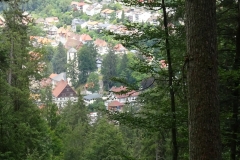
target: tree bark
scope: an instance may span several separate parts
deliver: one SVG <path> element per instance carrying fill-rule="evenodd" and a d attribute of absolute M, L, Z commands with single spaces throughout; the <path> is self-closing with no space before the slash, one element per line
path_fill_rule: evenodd
<path fill-rule="evenodd" d="M 166 51 L 167 55 L 168 73 L 168 84 L 170 96 L 172 119 L 171 135 L 172 145 L 172 160 L 177 160 L 178 158 L 178 151 L 177 136 L 176 119 L 176 115 L 175 110 L 176 112 L 175 97 L 175 93 L 173 87 L 173 79 L 174 75 L 173 72 L 171 55 L 169 39 L 168 22 L 166 8 L 165 4 L 165 0 L 162 0 L 162 7 L 164 19 L 163 20 L 164 24 L 165 36 L 166 37 L 165 39 Z"/>
<path fill-rule="evenodd" d="M 191 160 L 221 160 L 221 146 L 220 133 L 219 110 L 217 87 L 218 82 L 217 81 L 218 77 L 217 70 L 217 56 L 216 33 L 216 0 L 186 0 L 186 19 L 187 41 L 187 74 L 188 95 L 189 115 L 189 152 Z"/>

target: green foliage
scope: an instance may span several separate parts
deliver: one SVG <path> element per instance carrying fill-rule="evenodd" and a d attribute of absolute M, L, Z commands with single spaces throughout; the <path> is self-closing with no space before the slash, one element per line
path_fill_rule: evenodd
<path fill-rule="evenodd" d="M 60 74 L 58 73 L 66 72 L 67 62 L 67 56 L 66 51 L 62 43 L 59 43 L 56 53 L 53 58 L 52 61 L 53 69 L 54 73 Z"/>
<path fill-rule="evenodd" d="M 53 58 L 56 53 L 56 50 L 51 46 L 48 45 L 43 47 L 45 51 L 44 57 L 44 61 L 49 62 L 51 62 Z"/>
<path fill-rule="evenodd" d="M 67 66 L 67 77 L 71 79 L 70 82 L 71 80 L 71 85 L 75 88 L 77 88 L 78 84 L 79 84 L 78 79 L 78 73 L 79 75 L 78 66 L 77 68 L 78 62 L 77 54 L 76 52 L 74 58 L 68 61 Z"/>
<path fill-rule="evenodd" d="M 37 101 L 32 96 L 36 91 L 33 87 L 30 82 L 42 78 L 40 74 L 41 68 L 39 64 L 42 64 L 43 57 L 40 49 L 33 49 L 29 44 L 29 38 L 27 33 L 31 31 L 29 27 L 22 23 L 24 16 L 22 15 L 23 11 L 19 9 L 18 3 L 9 4 L 8 11 L 4 11 L 4 16 L 6 20 L 6 26 L 1 29 L 1 40 L 0 51 L 7 51 L 7 58 L 6 65 L 0 67 L 0 84 L 1 88 L 0 97 L 0 124 L 1 122 L 0 129 L 0 153 L 1 159 L 50 159 L 52 153 L 50 151 L 52 139 L 50 128 L 48 126 L 45 119 L 43 118 L 39 109 L 35 103 Z"/>
<path fill-rule="evenodd" d="M 103 83 L 106 90 L 109 90 L 115 83 L 110 79 L 117 76 L 117 68 L 116 66 L 118 59 L 117 55 L 116 55 L 112 49 L 111 48 L 109 52 L 103 59 L 103 60 L 101 68 L 101 73 L 103 76 Z"/>
<path fill-rule="evenodd" d="M 88 90 L 94 92 L 95 92 L 99 90 L 99 75 L 96 73 L 92 72 L 91 74 L 90 72 L 88 79 L 87 80 L 88 86 Z"/>
<path fill-rule="evenodd" d="M 96 60 L 97 52 L 93 44 L 86 44 L 79 50 L 78 55 L 78 67 L 80 72 L 79 76 L 79 80 L 80 84 L 83 84 L 87 82 L 87 77 L 88 79 L 89 74 L 97 69 Z"/>
<path fill-rule="evenodd" d="M 112 3 L 108 5 L 109 8 L 116 11 L 119 10 L 123 9 L 122 8 L 122 5 L 121 4 L 117 2 L 118 3 Z"/>
<path fill-rule="evenodd" d="M 97 124 L 95 126 L 95 132 L 91 135 L 91 139 L 92 139 L 89 145 L 85 154 L 85 159 L 100 160 L 98 159 L 106 160 L 110 160 L 114 159 L 119 160 L 128 159 L 129 155 L 129 153 L 123 140 L 122 134 L 121 133 L 117 127 L 112 124 L 109 124 L 109 123 L 105 118 L 101 118 Z"/>
<path fill-rule="evenodd" d="M 91 104 L 88 105 L 88 110 L 92 112 L 99 112 L 100 114 L 101 111 L 106 109 L 106 105 L 105 107 L 104 102 L 102 99 L 96 99 L 96 101 Z"/>
<path fill-rule="evenodd" d="M 123 78 L 127 83 L 131 84 L 136 83 L 136 79 L 134 78 L 132 74 L 133 74 L 133 70 L 131 68 L 132 63 L 134 62 L 134 58 L 135 56 L 129 53 L 130 54 L 124 54 L 121 58 L 119 66 L 117 70 L 118 70 L 117 74 L 119 78 L 120 77 Z"/>
<path fill-rule="evenodd" d="M 63 147 L 64 145 L 63 151 L 64 159 L 69 160 L 77 160 L 82 158 L 79 158 L 83 156 L 83 152 L 87 144 L 88 140 L 88 135 L 91 130 L 90 130 L 88 122 L 89 122 L 87 114 L 87 110 L 79 91 L 78 96 L 78 101 L 77 103 L 73 103 L 69 102 L 62 112 L 62 119 L 60 120 L 59 127 L 63 129 L 61 129 L 61 134 L 63 141 Z"/>

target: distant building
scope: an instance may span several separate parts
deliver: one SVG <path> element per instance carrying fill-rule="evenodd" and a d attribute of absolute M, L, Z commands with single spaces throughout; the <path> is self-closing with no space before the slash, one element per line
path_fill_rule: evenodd
<path fill-rule="evenodd" d="M 94 42 L 94 44 L 98 53 L 98 54 L 102 55 L 107 54 L 109 49 L 108 46 L 107 42 L 103 40 L 99 39 L 96 39 Z"/>
<path fill-rule="evenodd" d="M 65 106 L 68 101 L 78 102 L 77 101 L 77 96 L 76 92 L 72 89 L 66 81 L 62 80 L 61 81 L 57 83 L 55 88 L 52 91 L 53 98 L 53 102 L 60 108 Z"/>
<path fill-rule="evenodd" d="M 122 112 L 123 110 L 123 108 L 124 104 L 119 102 L 119 101 L 116 100 L 111 102 L 108 104 L 108 110 L 111 111 L 118 111 Z"/>
<path fill-rule="evenodd" d="M 90 94 L 83 97 L 84 101 L 87 105 L 91 104 L 97 100 L 95 99 L 101 99 L 102 97 L 103 96 L 97 93 L 92 93 L 94 94 Z"/>
<path fill-rule="evenodd" d="M 80 26 L 80 28 L 85 28 L 87 26 L 87 22 L 84 20 L 75 18 L 72 20 L 71 29 L 72 27 L 72 31 L 76 32 L 77 25 L 78 26 Z"/>
<path fill-rule="evenodd" d="M 127 49 L 121 44 L 116 44 L 118 45 L 115 45 L 113 49 L 114 49 L 116 55 L 117 54 L 126 54 L 127 53 Z"/>

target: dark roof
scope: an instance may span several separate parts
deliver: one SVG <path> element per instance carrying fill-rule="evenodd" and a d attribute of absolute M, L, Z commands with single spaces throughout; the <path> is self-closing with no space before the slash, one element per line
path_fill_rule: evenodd
<path fill-rule="evenodd" d="M 101 95 L 97 93 L 95 93 L 88 95 L 83 97 L 83 98 L 88 100 L 100 98 L 103 97 Z"/>

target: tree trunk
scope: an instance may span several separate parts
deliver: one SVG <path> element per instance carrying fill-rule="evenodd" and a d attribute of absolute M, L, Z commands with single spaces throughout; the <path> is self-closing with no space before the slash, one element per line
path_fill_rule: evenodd
<path fill-rule="evenodd" d="M 187 78 L 188 90 L 189 118 L 189 152 L 191 160 L 221 160 L 221 146 L 220 133 L 219 110 L 217 87 L 217 81 L 218 77 L 217 70 L 217 56 L 216 33 L 216 0 L 186 0 L 186 18 L 187 40 L 187 57 L 186 61 L 188 62 Z"/>
<path fill-rule="evenodd" d="M 174 77 L 173 73 L 171 56 L 169 39 L 168 22 L 166 9 L 165 5 L 165 1 L 163 0 L 162 1 L 162 7 L 164 19 L 164 23 L 165 37 L 166 37 L 165 39 L 166 51 L 167 55 L 168 71 L 168 84 L 170 96 L 172 119 L 171 135 L 172 145 L 172 160 L 177 160 L 178 158 L 178 153 L 177 136 L 176 120 L 176 116 L 175 109 L 176 111 L 175 102 L 175 93 L 173 87 L 173 77 Z"/>

